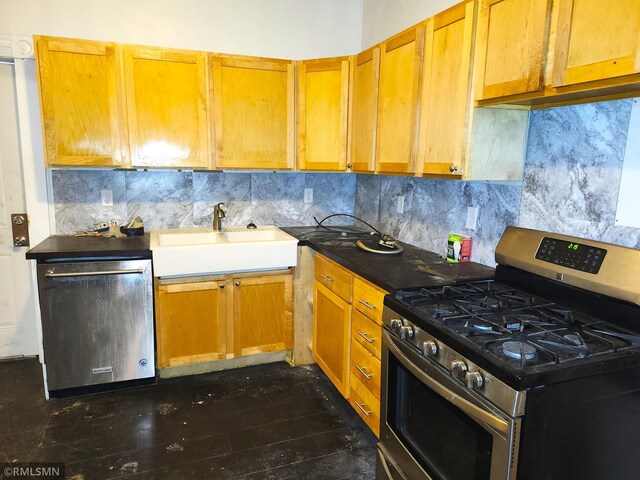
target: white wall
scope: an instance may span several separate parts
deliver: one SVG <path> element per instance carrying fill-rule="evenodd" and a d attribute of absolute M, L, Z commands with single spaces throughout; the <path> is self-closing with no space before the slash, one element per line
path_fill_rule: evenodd
<path fill-rule="evenodd" d="M 389 37 L 458 3 L 461 0 L 364 0 L 363 9 L 362 36 L 361 49 L 363 50 Z"/>
<path fill-rule="evenodd" d="M 293 59 L 316 58 L 352 54 L 360 51 L 362 24 L 362 0 L 115 0 L 0 0 L 0 34 L 28 35 L 39 34 L 160 46 Z"/>

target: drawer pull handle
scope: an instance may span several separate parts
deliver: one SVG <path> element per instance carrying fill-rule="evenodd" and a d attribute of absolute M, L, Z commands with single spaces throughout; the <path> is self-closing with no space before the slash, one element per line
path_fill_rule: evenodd
<path fill-rule="evenodd" d="M 373 377 L 373 374 L 367 374 L 365 368 L 362 367 L 356 364 L 355 366 L 366 379 L 369 380 Z"/>
<path fill-rule="evenodd" d="M 361 404 L 356 401 L 355 403 L 358 408 L 362 411 L 364 415 L 368 417 L 371 416 L 372 411 L 367 411 L 365 407 L 366 405 L 363 403 Z"/>
<path fill-rule="evenodd" d="M 334 281 L 334 278 L 331 277 L 327 275 L 323 274 L 321 274 L 321 277 L 325 279 L 326 281 L 330 282 L 330 283 Z"/>
<path fill-rule="evenodd" d="M 377 307 L 376 306 L 371 304 L 364 300 L 359 300 L 359 303 L 363 305 L 367 308 L 371 310 L 373 310 Z"/>
<path fill-rule="evenodd" d="M 369 343 L 372 344 L 374 343 L 375 339 L 368 337 L 369 336 L 365 333 L 360 331 L 356 331 L 358 332 L 356 333 Z"/>

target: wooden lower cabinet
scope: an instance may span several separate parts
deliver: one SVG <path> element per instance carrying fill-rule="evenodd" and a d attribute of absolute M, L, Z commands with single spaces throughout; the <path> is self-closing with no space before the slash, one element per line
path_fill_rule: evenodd
<path fill-rule="evenodd" d="M 349 390 L 349 367 L 351 316 L 351 305 L 316 280 L 314 291 L 314 321 L 312 350 L 314 359 L 343 396 L 347 397 Z"/>
<path fill-rule="evenodd" d="M 377 437 L 379 437 L 380 429 L 380 402 L 358 379 L 355 375 L 351 375 L 351 384 L 349 398 L 349 402 Z"/>
<path fill-rule="evenodd" d="M 225 279 L 220 280 L 198 281 L 183 283 L 156 284 L 156 327 L 158 358 L 158 367 L 163 368 L 215 360 L 226 358 L 227 348 L 226 328 L 227 318 Z"/>
<path fill-rule="evenodd" d="M 291 349 L 293 341 L 292 326 L 292 275 L 274 275 L 270 276 L 235 278 L 233 282 L 233 343 L 235 356 L 247 355 Z"/>
<path fill-rule="evenodd" d="M 200 277 L 192 279 L 156 279 L 155 291 L 156 299 L 156 326 L 158 361 L 159 368 L 179 366 L 268 352 L 292 349 L 293 340 L 292 319 L 292 274 L 267 274 L 253 275 L 245 274 L 239 276 L 227 275 L 219 277 Z"/>
<path fill-rule="evenodd" d="M 318 253 L 315 264 L 313 357 L 332 382 L 351 404 L 375 434 L 379 436 L 380 411 L 382 314 L 383 302 L 386 292 Z"/>

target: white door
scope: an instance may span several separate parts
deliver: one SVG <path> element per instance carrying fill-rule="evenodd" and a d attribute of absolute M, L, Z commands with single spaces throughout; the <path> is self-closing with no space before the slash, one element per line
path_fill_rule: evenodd
<path fill-rule="evenodd" d="M 14 66 L 9 64 L 0 64 L 0 358 L 24 355 L 34 355 L 38 354 L 35 319 L 34 302 L 31 290 L 31 278 L 29 261 L 25 260 L 26 247 L 13 247 L 11 223 L 11 213 L 26 213 L 21 160 L 14 74 Z"/>

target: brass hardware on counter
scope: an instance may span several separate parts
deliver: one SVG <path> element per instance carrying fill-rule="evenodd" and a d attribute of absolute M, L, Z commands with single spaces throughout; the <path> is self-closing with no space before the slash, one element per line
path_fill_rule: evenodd
<path fill-rule="evenodd" d="M 28 223 L 28 217 L 26 213 L 22 214 L 12 214 L 11 217 L 12 231 L 13 245 L 16 247 L 28 247 L 30 244 L 29 238 Z"/>

